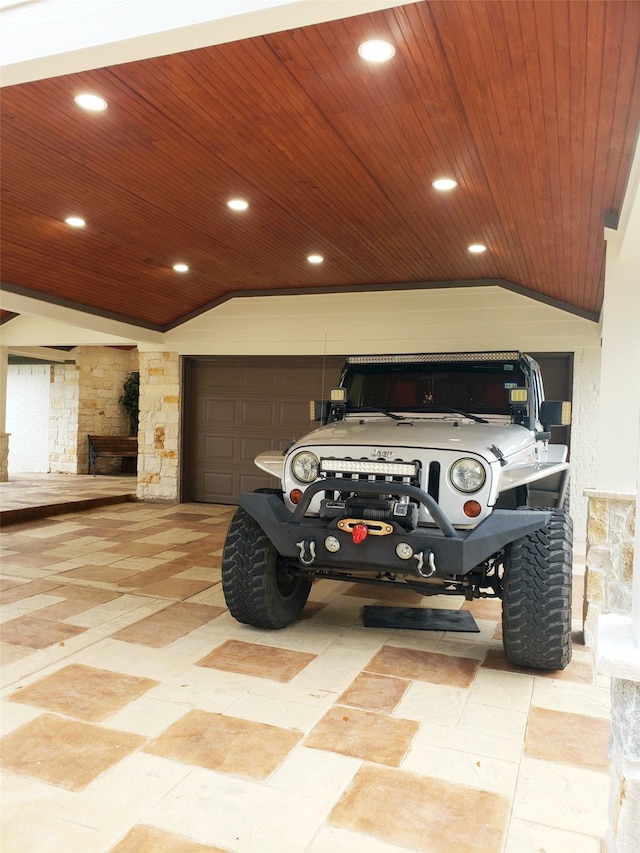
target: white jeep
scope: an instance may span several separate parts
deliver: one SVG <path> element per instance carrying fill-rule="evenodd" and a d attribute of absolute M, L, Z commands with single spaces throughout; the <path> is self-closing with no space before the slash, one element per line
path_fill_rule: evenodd
<path fill-rule="evenodd" d="M 460 594 L 468 598 L 501 598 L 503 639 L 507 659 L 518 666 L 549 670 L 564 669 L 571 657 L 572 524 L 568 509 L 569 468 L 566 445 L 549 444 L 551 426 L 570 423 L 570 403 L 545 401 L 539 365 L 530 357 L 515 351 L 474 353 L 362 356 L 349 358 L 330 400 L 312 403 L 314 418 L 323 424 L 281 453 L 263 453 L 255 459 L 258 467 L 280 479 L 281 488 L 238 495 L 239 506 L 229 528 L 222 561 L 223 588 L 229 611 L 238 621 L 271 630 L 284 627 L 299 618 L 314 579 L 326 578 L 380 585 L 398 584 L 425 595 Z"/>

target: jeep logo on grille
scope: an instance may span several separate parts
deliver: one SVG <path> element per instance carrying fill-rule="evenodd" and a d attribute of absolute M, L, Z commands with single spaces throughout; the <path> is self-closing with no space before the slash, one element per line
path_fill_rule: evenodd
<path fill-rule="evenodd" d="M 377 448 L 372 451 L 371 456 L 375 459 L 383 459 L 388 460 L 392 458 L 395 453 L 391 450 L 379 449 Z"/>

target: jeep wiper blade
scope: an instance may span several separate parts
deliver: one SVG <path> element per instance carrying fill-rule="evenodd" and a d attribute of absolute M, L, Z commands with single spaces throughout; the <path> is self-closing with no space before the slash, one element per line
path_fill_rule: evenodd
<path fill-rule="evenodd" d="M 437 412 L 442 411 L 458 414 L 462 416 L 470 419 L 479 423 L 484 423 L 488 425 L 489 421 L 483 418 L 459 409 L 440 405 L 436 405 L 434 408 L 430 408 L 425 411 Z"/>
<path fill-rule="evenodd" d="M 349 407 L 348 411 L 353 414 L 370 413 L 380 413 L 394 420 L 407 420 L 406 418 L 383 408 L 373 407 L 357 407 L 353 408 Z"/>
<path fill-rule="evenodd" d="M 452 409 L 451 406 L 442 406 L 437 404 L 434 406 L 418 406 L 412 411 L 417 412 L 432 412 L 436 415 L 440 412 L 453 412 L 454 415 L 462 415 L 463 418 L 468 418 L 473 421 L 476 421 L 480 424 L 487 424 L 490 422 L 484 418 L 477 417 L 479 415 L 473 415 L 469 412 L 466 412 L 462 409 Z"/>

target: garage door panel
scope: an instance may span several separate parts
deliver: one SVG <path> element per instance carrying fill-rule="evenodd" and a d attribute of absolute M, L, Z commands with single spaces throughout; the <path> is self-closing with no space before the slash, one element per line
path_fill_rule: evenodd
<path fill-rule="evenodd" d="M 272 446 L 273 443 L 268 438 L 254 437 L 247 437 L 240 440 L 240 455 L 243 460 L 253 461 L 255 457 L 264 452 L 279 449 Z"/>
<path fill-rule="evenodd" d="M 202 488 L 206 494 L 230 494 L 234 492 L 234 472 L 222 472 L 218 470 L 204 470 L 202 478 Z"/>
<path fill-rule="evenodd" d="M 260 488 L 279 488 L 279 481 L 275 478 L 260 472 L 256 467 L 256 474 L 249 473 L 240 475 L 239 482 L 238 492 L 252 492 Z"/>
<path fill-rule="evenodd" d="M 202 362 L 198 366 L 198 389 L 206 393 L 216 392 L 217 393 L 234 393 L 241 384 L 243 380 L 244 368 L 240 365 L 231 363 L 227 363 L 222 370 L 216 365 L 207 365 Z"/>
<path fill-rule="evenodd" d="M 243 393 L 248 391 L 255 393 L 259 388 L 262 394 L 270 394 L 278 387 L 277 379 L 269 359 L 267 359 L 258 364 L 250 364 L 242 371 L 242 379 L 237 390 Z"/>
<path fill-rule="evenodd" d="M 234 444 L 235 440 L 233 436 L 207 435 L 203 437 L 202 445 L 203 449 L 202 455 L 198 454 L 201 460 L 228 460 L 233 458 L 235 454 Z"/>
<path fill-rule="evenodd" d="M 244 427 L 253 428 L 270 428 L 276 425 L 274 422 L 274 414 L 276 408 L 271 400 L 266 401 L 256 400 L 242 400 L 240 407 L 241 423 Z"/>
<path fill-rule="evenodd" d="M 198 412 L 199 417 L 198 421 L 201 425 L 218 427 L 224 425 L 233 426 L 237 418 L 236 409 L 236 401 L 232 399 L 225 399 L 217 397 L 214 399 L 208 397 L 199 399 Z"/>
<path fill-rule="evenodd" d="M 313 367 L 303 360 L 298 366 L 294 365 L 289 367 L 286 372 L 279 372 L 278 377 L 278 386 L 276 390 L 281 394 L 301 396 L 311 399 L 320 398 L 321 392 L 323 373 L 321 364 Z M 341 359 L 339 370 L 331 370 L 328 377 L 330 387 L 336 386 L 339 377 L 340 369 L 345 359 Z"/>
<path fill-rule="evenodd" d="M 306 431 L 310 431 L 314 425 L 309 416 L 309 400 L 304 401 L 283 401 L 278 404 L 278 424 L 282 427 L 292 424 L 307 424 Z"/>

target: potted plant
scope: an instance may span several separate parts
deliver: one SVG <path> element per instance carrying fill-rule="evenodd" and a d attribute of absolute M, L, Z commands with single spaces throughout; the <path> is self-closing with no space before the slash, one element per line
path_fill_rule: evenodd
<path fill-rule="evenodd" d="M 129 419 L 129 435 L 133 436 L 137 435 L 138 430 L 139 408 L 139 387 L 140 377 L 138 371 L 132 371 L 128 375 L 123 385 L 123 392 L 119 399 L 120 404 L 125 410 Z"/>

